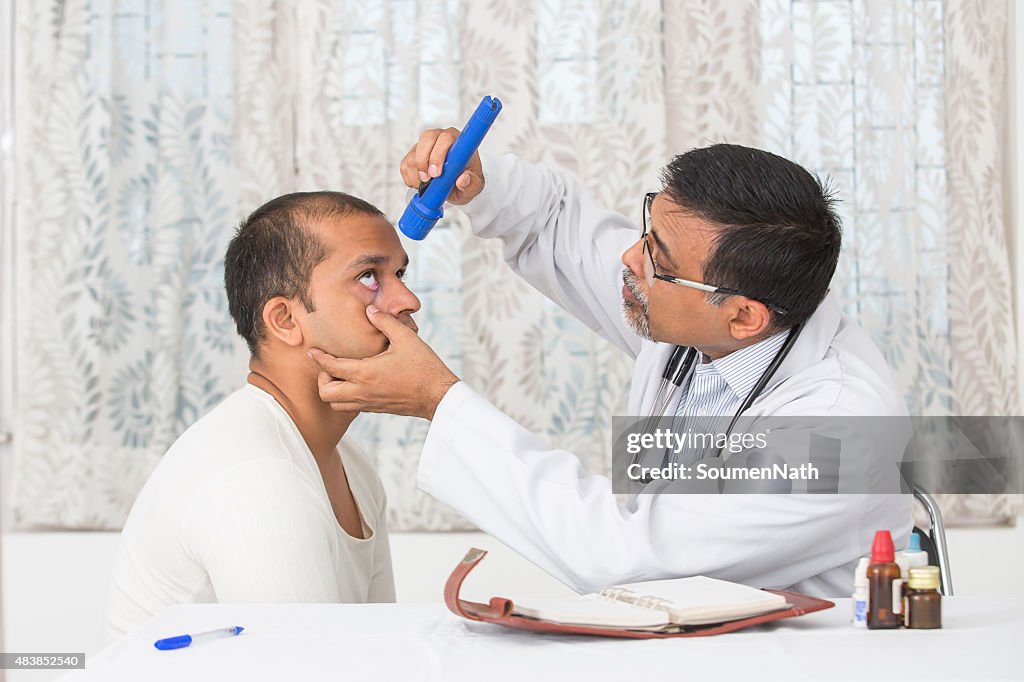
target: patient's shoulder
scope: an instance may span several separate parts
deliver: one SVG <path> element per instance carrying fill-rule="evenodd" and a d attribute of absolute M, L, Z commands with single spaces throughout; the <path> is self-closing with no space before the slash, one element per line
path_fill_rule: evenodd
<path fill-rule="evenodd" d="M 286 415 L 270 396 L 252 386 L 246 385 L 229 396 L 185 431 L 170 448 L 164 457 L 161 466 L 196 469 L 208 476 L 246 462 L 259 459 L 272 459 L 295 460 L 294 451 L 300 444 L 289 442 L 296 439 Z"/>

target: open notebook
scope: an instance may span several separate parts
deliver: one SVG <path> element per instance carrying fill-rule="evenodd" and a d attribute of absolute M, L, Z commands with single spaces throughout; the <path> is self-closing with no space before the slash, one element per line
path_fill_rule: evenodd
<path fill-rule="evenodd" d="M 707 637 L 804 615 L 833 607 L 833 602 L 789 591 L 759 590 L 733 583 L 704 577 L 626 584 L 599 593 L 575 598 L 553 600 L 525 599 L 521 601 L 495 596 L 485 603 L 462 599 L 460 593 L 464 580 L 486 555 L 486 551 L 472 548 L 454 569 L 445 584 L 444 595 L 445 605 L 455 614 L 464 618 L 542 634 L 574 634 L 635 639 L 681 637 Z"/>
<path fill-rule="evenodd" d="M 654 631 L 660 631 L 737 620 L 791 608 L 784 596 L 735 583 L 701 576 L 627 584 L 576 598 L 540 600 L 536 599 L 513 600 L 512 614 L 558 624 Z"/>

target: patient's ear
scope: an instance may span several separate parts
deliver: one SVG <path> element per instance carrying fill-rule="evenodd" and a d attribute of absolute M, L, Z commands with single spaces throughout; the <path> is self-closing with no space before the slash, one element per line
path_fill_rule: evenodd
<path fill-rule="evenodd" d="M 277 296 L 267 301 L 262 312 L 262 318 L 268 337 L 275 338 L 287 345 L 294 347 L 301 346 L 303 342 L 302 330 L 294 313 L 296 306 L 301 306 L 300 302 L 281 296 Z"/>

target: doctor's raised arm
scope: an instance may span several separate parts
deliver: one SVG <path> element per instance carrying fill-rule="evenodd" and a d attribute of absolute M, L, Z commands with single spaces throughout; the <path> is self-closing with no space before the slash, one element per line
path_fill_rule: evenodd
<path fill-rule="evenodd" d="M 718 415 L 732 428 L 737 418 L 904 417 L 907 412 L 883 357 L 864 330 L 844 316 L 828 290 L 839 257 L 841 232 L 831 192 L 801 166 L 763 150 L 721 144 L 676 155 L 662 170 L 663 187 L 637 199 L 638 226 L 624 216 L 601 208 L 571 176 L 510 156 L 474 158 L 457 181 L 449 202 L 463 205 L 476 235 L 502 240 L 506 261 L 519 275 L 635 359 L 628 415 L 662 414 L 686 422 Z M 418 486 L 579 592 L 634 581 L 702 574 L 761 587 L 790 587 L 814 595 L 835 596 L 849 592 L 856 560 L 867 552 L 876 529 L 890 529 L 899 546 L 910 533 L 910 497 L 868 492 L 821 494 L 641 494 L 627 505 L 619 502 L 609 478 L 585 473 L 576 454 L 552 448 L 459 380 L 412 330 L 370 305 L 367 317 L 391 342 L 379 356 L 355 361 L 311 352 L 322 367 L 319 395 L 336 409 L 387 412 L 431 419 L 418 470 Z M 438 174 L 458 130 L 426 130 L 401 163 L 402 178 L 412 188 Z M 868 452 L 875 444 L 844 433 L 843 456 Z M 721 459 L 721 449 L 686 454 L 702 461 Z M 666 393 L 664 374 L 674 378 Z"/>
<path fill-rule="evenodd" d="M 541 165 L 531 164 L 511 154 L 481 159 L 476 153 L 459 179 L 448 202 L 462 206 L 477 237 L 501 239 L 504 259 L 517 274 L 599 334 L 635 357 L 639 351 L 640 339 L 625 324 L 621 313 L 622 253 L 640 237 L 637 225 L 624 216 L 599 206 L 576 178 Z M 426 130 L 401 163 L 402 179 L 413 188 L 439 174 L 447 153 L 460 132 L 455 128 Z"/>

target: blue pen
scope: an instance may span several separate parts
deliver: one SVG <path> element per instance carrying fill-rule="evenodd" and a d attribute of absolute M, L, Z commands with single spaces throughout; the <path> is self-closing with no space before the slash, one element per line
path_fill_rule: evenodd
<path fill-rule="evenodd" d="M 157 649 L 164 650 L 172 650 L 187 647 L 193 644 L 226 637 L 235 636 L 241 633 L 244 628 L 239 626 L 231 626 L 233 627 L 222 628 L 192 635 L 184 635 L 157 640 L 154 645 Z"/>

